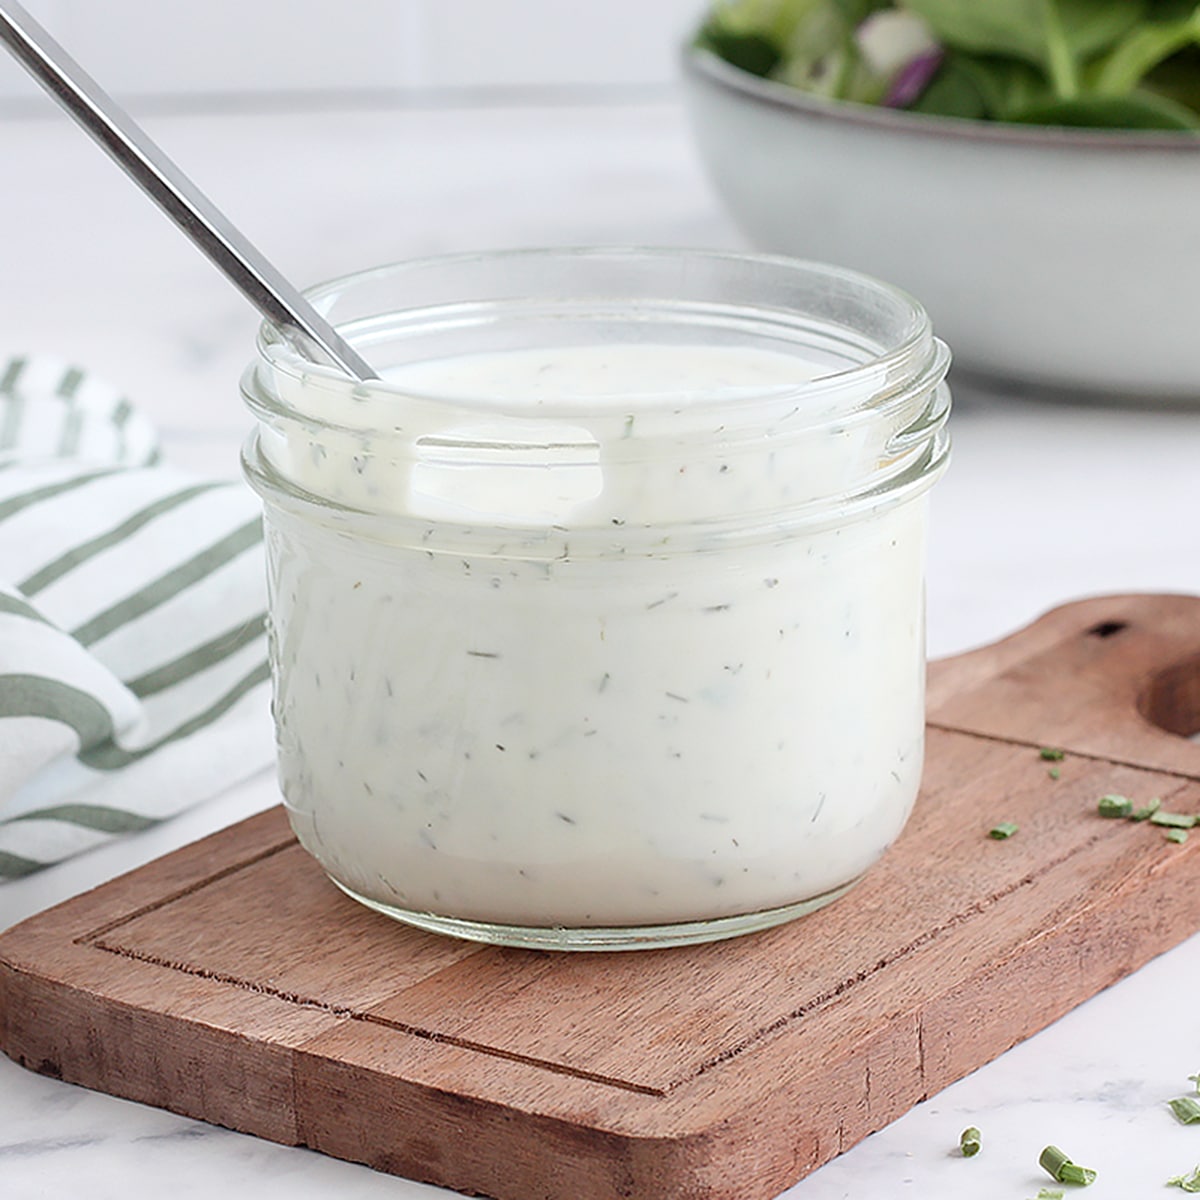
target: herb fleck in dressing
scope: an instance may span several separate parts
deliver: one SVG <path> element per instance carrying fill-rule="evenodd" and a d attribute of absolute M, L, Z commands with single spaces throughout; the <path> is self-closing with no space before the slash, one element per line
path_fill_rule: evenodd
<path fill-rule="evenodd" d="M 259 424 L 244 453 L 248 479 L 265 500 L 279 770 L 293 828 L 335 881 L 363 902 L 423 927 L 503 944 L 598 949 L 705 941 L 775 924 L 837 898 L 898 836 L 918 791 L 923 752 L 923 576 L 926 494 L 947 462 L 948 354 L 911 298 L 852 272 L 782 259 L 689 251 L 550 250 L 454 257 L 382 268 L 316 290 L 316 302 L 384 377 L 358 385 L 306 361 L 267 328 L 242 391 Z"/>
<path fill-rule="evenodd" d="M 302 841 L 335 878 L 359 894 L 402 908 L 512 925 L 635 925 L 685 922 L 779 907 L 831 891 L 859 876 L 899 833 L 916 793 L 923 760 L 922 503 L 887 505 L 804 532 L 771 531 L 770 518 L 789 486 L 759 456 L 736 469 L 711 471 L 703 483 L 706 508 L 768 514 L 757 537 L 728 543 L 696 526 L 623 554 L 628 530 L 645 531 L 693 485 L 680 467 L 655 462 L 607 496 L 602 479 L 546 481 L 536 468 L 476 465 L 467 483 L 430 477 L 394 506 L 398 514 L 430 522 L 470 502 L 482 527 L 489 509 L 526 529 L 449 537 L 434 523 L 404 546 L 349 536 L 347 524 L 323 527 L 279 511 L 269 518 L 281 777 L 291 817 Z M 737 348 L 630 345 L 472 356 L 393 373 L 391 382 L 416 389 L 475 390 L 537 406 L 556 395 L 711 394 L 714 385 L 779 388 L 815 373 L 813 365 L 793 355 Z M 345 443 L 292 458 L 293 482 L 325 495 L 366 485 L 390 464 Z M 556 508 L 549 536 L 528 514 L 548 504 Z M 617 411 L 619 441 L 637 439 L 629 418 Z M 826 435 L 820 453 L 839 454 L 839 437 Z M 583 544 L 606 526 L 603 546 Z"/>

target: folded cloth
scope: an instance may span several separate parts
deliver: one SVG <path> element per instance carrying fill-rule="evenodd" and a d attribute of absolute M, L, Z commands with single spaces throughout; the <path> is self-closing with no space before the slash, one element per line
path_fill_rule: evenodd
<path fill-rule="evenodd" d="M 0 357 L 0 880 L 21 876 L 111 839 L 158 823 L 263 768 L 272 760 L 261 525 L 257 500 L 243 485 L 195 480 L 159 462 L 157 440 L 149 424 L 111 387 L 53 359 Z"/>

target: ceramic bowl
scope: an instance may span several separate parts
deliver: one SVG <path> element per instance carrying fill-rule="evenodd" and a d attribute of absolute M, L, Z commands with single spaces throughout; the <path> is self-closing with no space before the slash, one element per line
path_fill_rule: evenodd
<path fill-rule="evenodd" d="M 1029 389 L 1066 390 L 1097 398 L 1200 403 L 1200 137 L 1187 133 L 1122 132 L 1006 125 L 929 116 L 822 99 L 744 72 L 704 50 L 685 52 L 685 91 L 698 146 L 717 190 L 746 235 L 760 248 L 853 267 L 901 286 L 917 296 L 956 355 L 959 376 Z"/>

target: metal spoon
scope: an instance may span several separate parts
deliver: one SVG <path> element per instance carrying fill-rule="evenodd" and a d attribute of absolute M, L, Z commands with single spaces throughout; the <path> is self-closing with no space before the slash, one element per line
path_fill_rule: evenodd
<path fill-rule="evenodd" d="M 0 0 L 0 42 L 207 256 L 245 296 L 308 359 L 333 365 L 362 382 L 378 377 L 368 364 L 215 206 L 125 112 L 83 70 L 20 5 Z"/>

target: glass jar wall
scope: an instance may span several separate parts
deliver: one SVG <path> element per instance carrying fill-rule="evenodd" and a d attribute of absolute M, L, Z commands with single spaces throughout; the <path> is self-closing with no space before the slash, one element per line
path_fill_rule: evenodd
<path fill-rule="evenodd" d="M 383 377 L 360 385 L 304 361 L 268 326 L 242 388 L 259 424 L 246 449 L 247 474 L 265 501 L 280 779 L 298 838 L 350 895 L 401 920 L 478 940 L 553 948 L 645 947 L 730 936 L 795 917 L 844 893 L 898 836 L 918 790 L 923 752 L 923 571 L 926 492 L 946 464 L 947 355 L 916 302 L 854 273 L 781 259 L 693 252 L 549 250 L 432 260 L 380 269 L 317 289 L 312 297 Z"/>

